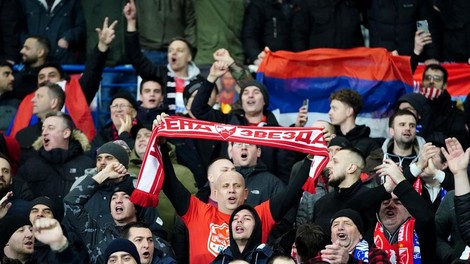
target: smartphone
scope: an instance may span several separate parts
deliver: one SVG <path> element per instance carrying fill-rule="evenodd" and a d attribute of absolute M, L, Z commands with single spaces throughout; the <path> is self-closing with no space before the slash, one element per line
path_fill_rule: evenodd
<path fill-rule="evenodd" d="M 303 102 L 302 106 L 306 107 L 306 108 L 308 112 L 309 100 L 310 99 L 305 99 L 304 101 L 303 99 Z"/>
<path fill-rule="evenodd" d="M 425 33 L 429 33 L 429 29 L 427 20 L 420 20 L 416 22 L 417 26 L 417 30 L 421 30 Z"/>

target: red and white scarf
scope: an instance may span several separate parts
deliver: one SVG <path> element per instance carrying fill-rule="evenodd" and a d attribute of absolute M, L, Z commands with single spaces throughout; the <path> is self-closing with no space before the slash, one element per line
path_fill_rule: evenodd
<path fill-rule="evenodd" d="M 385 238 L 383 227 L 380 221 L 377 222 L 374 232 L 374 242 L 377 247 L 384 250 L 387 254 L 391 263 L 394 264 L 412 264 L 421 263 L 421 257 L 419 247 L 419 242 L 416 233 L 414 229 L 415 223 L 415 219 L 411 217 L 404 223 L 400 227 L 398 235 L 398 241 L 394 244 L 390 244 L 386 237 Z"/>
<path fill-rule="evenodd" d="M 321 130 L 316 128 L 267 127 L 239 126 L 210 122 L 192 119 L 176 116 L 168 116 L 164 120 L 160 125 L 154 129 L 145 153 L 136 188 L 131 197 L 132 202 L 144 207 L 155 207 L 158 203 L 158 195 L 162 187 L 164 179 L 164 174 L 158 137 L 194 138 L 248 143 L 259 145 L 286 149 L 306 153 L 313 154 L 314 156 L 308 179 L 304 186 L 304 190 L 314 192 L 316 182 L 321 172 L 328 162 L 328 151 Z"/>

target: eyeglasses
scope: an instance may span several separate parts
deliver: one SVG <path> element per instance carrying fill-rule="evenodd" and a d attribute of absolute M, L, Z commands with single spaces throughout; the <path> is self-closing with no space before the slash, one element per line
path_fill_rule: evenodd
<path fill-rule="evenodd" d="M 443 81 L 443 76 L 439 75 L 425 75 L 424 78 L 424 80 L 429 81 L 433 80 L 438 82 Z"/>
<path fill-rule="evenodd" d="M 241 148 L 243 147 L 247 148 L 252 146 L 256 146 L 253 144 L 243 143 L 235 142 L 237 143 L 233 143 L 233 147 L 237 148 Z"/>
<path fill-rule="evenodd" d="M 119 104 L 114 104 L 116 105 L 111 105 L 110 108 L 111 110 L 120 109 L 124 109 L 130 107 L 132 107 L 132 105 L 121 104 L 117 105 Z"/>

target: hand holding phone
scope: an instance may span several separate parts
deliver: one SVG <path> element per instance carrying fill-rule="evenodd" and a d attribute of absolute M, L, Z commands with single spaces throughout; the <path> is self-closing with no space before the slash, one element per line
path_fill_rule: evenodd
<path fill-rule="evenodd" d="M 310 99 L 306 99 L 303 101 L 303 105 L 301 106 L 304 106 L 308 112 L 309 100 Z"/>

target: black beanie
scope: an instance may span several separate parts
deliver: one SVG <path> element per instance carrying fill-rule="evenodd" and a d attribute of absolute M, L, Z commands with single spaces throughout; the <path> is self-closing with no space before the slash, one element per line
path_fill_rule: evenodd
<path fill-rule="evenodd" d="M 119 92 L 113 96 L 111 100 L 110 105 L 112 105 L 114 100 L 118 98 L 121 98 L 127 100 L 137 112 L 138 110 L 139 105 L 137 102 L 134 96 L 133 96 L 128 92 Z"/>
<path fill-rule="evenodd" d="M 364 230 L 362 218 L 360 214 L 356 211 L 351 209 L 343 209 L 335 213 L 331 219 L 330 226 L 331 228 L 331 225 L 336 218 L 342 217 L 346 217 L 352 220 L 353 222 L 356 226 L 361 235 L 364 235 Z"/>
<path fill-rule="evenodd" d="M 244 89 L 250 86 L 254 86 L 259 88 L 263 96 L 265 104 L 263 109 L 266 111 L 269 105 L 269 94 L 267 89 L 265 85 L 259 82 L 254 80 L 249 80 L 251 81 L 242 82 L 240 85 L 240 90 L 239 99 L 241 103 L 242 101 L 242 95 L 244 91 Z"/>
<path fill-rule="evenodd" d="M 122 146 L 112 142 L 107 142 L 97 149 L 97 156 L 101 154 L 109 154 L 113 156 L 127 169 L 129 164 L 129 156 L 126 150 Z"/>
<path fill-rule="evenodd" d="M 3 256 L 3 249 L 8 242 L 11 236 L 20 228 L 26 225 L 32 226 L 32 225 L 29 220 L 26 216 L 18 215 L 13 215 L 11 216 L 7 216 L 0 220 L 0 256 Z"/>
<path fill-rule="evenodd" d="M 126 239 L 118 238 L 114 240 L 107 246 L 104 256 L 106 263 L 109 259 L 109 258 L 113 253 L 121 251 L 129 253 L 135 259 L 136 263 L 141 264 L 140 259 L 140 257 L 136 247 L 132 242 Z"/>
<path fill-rule="evenodd" d="M 62 203 L 58 201 L 57 202 L 46 196 L 41 196 L 31 201 L 31 204 L 30 209 L 31 209 L 36 205 L 41 204 L 46 206 L 52 211 L 53 215 L 54 218 L 61 222 L 63 218 L 64 211 L 62 205 Z"/>

